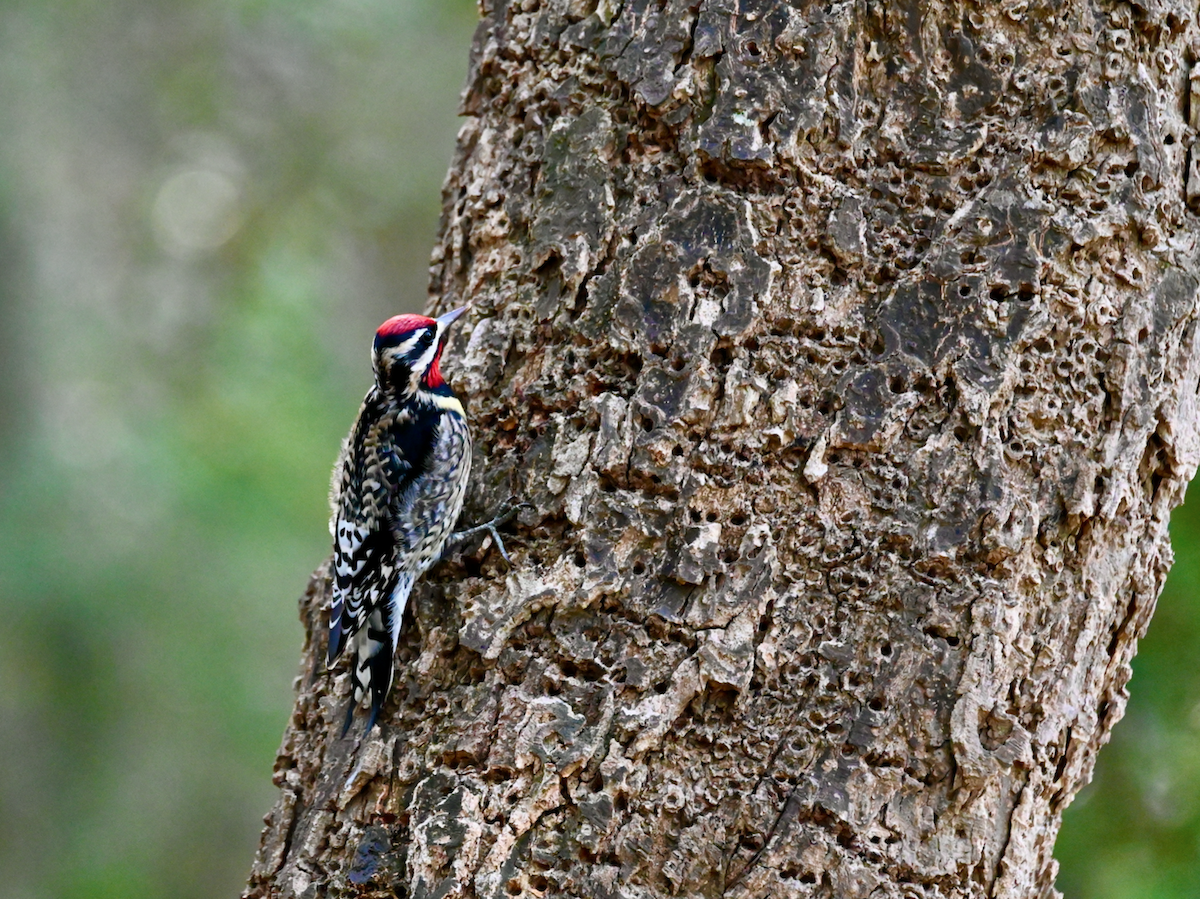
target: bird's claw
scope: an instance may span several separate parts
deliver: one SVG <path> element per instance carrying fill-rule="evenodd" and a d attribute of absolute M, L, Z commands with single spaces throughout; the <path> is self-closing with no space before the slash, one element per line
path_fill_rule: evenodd
<path fill-rule="evenodd" d="M 503 541 L 495 527 L 489 524 L 486 529 L 491 536 L 500 554 L 507 564 L 511 567 L 512 563 Z"/>
<path fill-rule="evenodd" d="M 517 501 L 517 496 L 510 496 L 500 507 L 501 511 L 490 520 L 462 531 L 454 533 L 450 539 L 450 543 L 458 543 L 466 540 L 480 533 L 486 532 L 491 536 L 500 554 L 507 564 L 511 566 L 512 562 L 497 528 L 511 520 L 523 508 L 533 508 L 532 504 L 526 501 Z"/>

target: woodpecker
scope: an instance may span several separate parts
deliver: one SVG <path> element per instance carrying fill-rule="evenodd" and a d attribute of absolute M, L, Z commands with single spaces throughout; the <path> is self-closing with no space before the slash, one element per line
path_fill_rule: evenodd
<path fill-rule="evenodd" d="M 372 358 L 375 382 L 368 392 L 335 466 L 330 491 L 333 546 L 333 577 L 327 664 L 331 667 L 347 645 L 352 649 L 351 680 L 353 693 L 342 735 L 352 723 L 355 708 L 368 696 L 371 710 L 365 733 L 373 728 L 392 685 L 395 650 L 414 581 L 436 562 L 450 539 L 463 504 L 471 465 L 471 439 L 462 404 L 443 378 L 439 366 L 448 328 L 466 311 L 464 306 L 435 319 L 413 314 L 390 317 L 375 333 Z M 507 519 L 500 515 L 491 522 L 457 536 L 464 537 L 485 529 L 495 534 L 494 525 Z"/>

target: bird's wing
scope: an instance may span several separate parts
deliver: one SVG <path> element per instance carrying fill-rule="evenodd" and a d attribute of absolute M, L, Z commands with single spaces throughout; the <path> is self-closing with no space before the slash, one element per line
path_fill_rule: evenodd
<path fill-rule="evenodd" d="M 335 525 L 332 600 L 330 612 L 330 631 L 327 660 L 330 665 L 338 658 L 347 640 L 355 635 L 363 624 L 367 611 L 385 603 L 396 577 L 394 536 L 386 522 L 367 522 L 350 520 L 339 517 Z"/>
<path fill-rule="evenodd" d="M 443 411 L 437 418 L 427 453 L 420 471 L 406 481 L 396 496 L 392 516 L 397 555 L 406 569 L 421 574 L 437 561 L 461 511 L 470 470 L 471 446 L 469 431 L 463 418 L 455 412 Z"/>
<path fill-rule="evenodd" d="M 333 581 L 329 623 L 330 631 L 327 660 L 330 664 L 339 656 L 347 642 L 360 630 L 369 611 L 385 604 L 396 583 L 397 567 L 395 539 L 390 510 L 392 499 L 413 466 L 405 457 L 383 447 L 378 430 L 365 429 L 352 434 L 346 452 L 340 491 L 333 523 Z"/>

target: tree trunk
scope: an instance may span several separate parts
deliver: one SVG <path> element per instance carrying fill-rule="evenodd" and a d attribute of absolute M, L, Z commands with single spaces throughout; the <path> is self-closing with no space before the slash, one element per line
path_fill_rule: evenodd
<path fill-rule="evenodd" d="M 1124 709 L 1130 661 L 1171 561 L 1166 522 L 1197 462 L 1196 233 L 1200 170 L 1189 149 L 1200 113 L 1186 64 L 1200 45 L 1192 8 L 1154 0 L 786 4 L 759 0 L 491 0 L 477 34 L 433 274 L 438 310 L 470 301 L 470 323 L 446 353 L 447 374 L 467 401 L 478 452 L 468 520 L 513 493 L 532 502 L 510 536 L 511 570 L 488 544 L 445 560 L 419 588 L 382 727 L 361 744 L 339 738 L 347 676 L 323 672 L 328 575 L 321 568 L 301 604 L 307 639 L 296 707 L 275 768 L 281 796 L 268 821 L 247 896 L 634 896 L 1027 897 L 1055 895 L 1052 850 L 1061 815 Z"/>

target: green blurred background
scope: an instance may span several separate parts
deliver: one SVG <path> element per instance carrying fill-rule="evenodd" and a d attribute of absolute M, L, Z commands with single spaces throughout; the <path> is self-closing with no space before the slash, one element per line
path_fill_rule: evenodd
<path fill-rule="evenodd" d="M 301 636 L 295 608 L 308 574 L 327 554 L 325 495 L 329 467 L 366 386 L 368 337 L 384 316 L 420 307 L 476 10 L 469 0 L 176 0 L 172 3 L 11 0 L 0 5 L 0 621 L 0 897 L 215 897 L 236 895 L 247 873 L 264 815 L 274 800 L 271 763 L 288 716 Z M 1179 560 L 1135 669 L 1130 707 L 1090 786 L 1071 808 L 1060 843 L 1061 885 L 1070 899 L 1200 896 L 1200 616 L 1199 518 L 1183 509 L 1174 520 Z"/>

